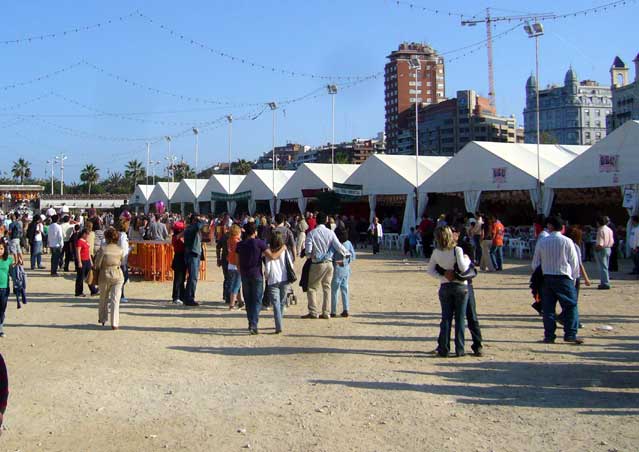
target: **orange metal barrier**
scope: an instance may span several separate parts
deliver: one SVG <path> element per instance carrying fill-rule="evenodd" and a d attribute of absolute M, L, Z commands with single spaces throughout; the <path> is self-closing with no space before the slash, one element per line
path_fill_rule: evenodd
<path fill-rule="evenodd" d="M 131 274 L 142 276 L 144 280 L 160 282 L 172 281 L 173 277 L 173 272 L 171 267 L 174 254 L 172 245 L 166 242 L 146 241 L 130 241 L 131 250 L 128 257 L 128 264 Z M 204 257 L 200 264 L 200 269 L 199 280 L 206 280 L 207 274 L 207 265 L 206 261 L 207 253 L 206 245 L 204 248 Z"/>

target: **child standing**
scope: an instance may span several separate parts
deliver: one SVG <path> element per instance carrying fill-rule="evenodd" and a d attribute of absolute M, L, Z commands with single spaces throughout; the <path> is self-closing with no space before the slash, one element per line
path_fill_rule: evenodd
<path fill-rule="evenodd" d="M 409 237 L 408 235 L 409 247 L 410 257 L 417 257 L 417 245 L 419 236 L 416 232 L 414 227 L 411 227 Z"/>
<path fill-rule="evenodd" d="M 9 255 L 9 249 L 6 242 L 4 240 L 0 240 L 0 337 L 4 337 L 3 324 L 4 324 L 5 316 L 9 295 L 9 272 L 14 263 L 13 257 Z"/>
<path fill-rule="evenodd" d="M 345 229 L 339 228 L 335 232 L 338 239 L 350 254 L 350 256 L 344 256 L 337 250 L 333 257 L 333 264 L 334 268 L 333 277 L 331 285 L 331 317 L 337 317 L 336 313 L 338 298 L 338 291 L 341 292 L 343 311 L 340 315 L 342 317 L 349 317 L 349 280 L 351 273 L 350 263 L 355 260 L 356 254 L 353 245 L 348 239 L 348 235 Z"/>

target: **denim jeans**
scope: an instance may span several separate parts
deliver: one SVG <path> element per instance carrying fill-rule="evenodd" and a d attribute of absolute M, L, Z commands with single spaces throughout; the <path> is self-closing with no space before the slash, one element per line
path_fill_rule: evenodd
<path fill-rule="evenodd" d="M 223 273 L 223 298 L 226 304 L 230 304 L 230 290 L 229 292 L 230 284 L 230 278 L 228 268 L 228 263 L 224 258 L 221 265 Z"/>
<path fill-rule="evenodd" d="M 482 256 L 481 237 L 480 235 L 473 235 L 472 240 L 474 248 L 475 256 L 474 255 L 475 262 L 478 266 L 481 261 Z"/>
<path fill-rule="evenodd" d="M 43 245 L 41 241 L 32 242 L 30 262 L 31 260 L 31 269 L 40 268 L 42 267 L 42 247 Z"/>
<path fill-rule="evenodd" d="M 187 282 L 184 302 L 187 304 L 191 304 L 195 302 L 195 295 L 199 276 L 200 262 L 200 256 L 194 253 L 186 253 L 185 256 L 186 267 L 188 271 L 188 277 Z"/>
<path fill-rule="evenodd" d="M 542 310 L 544 329 L 544 339 L 548 341 L 556 340 L 556 316 L 555 312 L 558 301 L 562 309 L 562 317 L 564 320 L 564 339 L 574 339 L 577 335 L 579 320 L 575 282 L 569 278 L 564 276 L 546 275 L 544 277 L 541 293 Z"/>
<path fill-rule="evenodd" d="M 242 286 L 242 291 L 245 303 L 249 329 L 257 329 L 264 287 L 263 286 L 263 278 L 257 278 L 241 276 Z"/>
<path fill-rule="evenodd" d="M 504 268 L 502 267 L 503 261 L 503 247 L 501 246 L 492 245 L 490 249 L 490 256 L 492 264 L 496 271 L 500 271 Z"/>
<path fill-rule="evenodd" d="M 0 332 L 4 331 L 3 330 L 3 326 L 5 319 L 5 315 L 7 307 L 9 295 L 11 290 L 7 287 L 8 288 L 0 288 Z"/>
<path fill-rule="evenodd" d="M 635 250 L 637 249 L 631 251 L 631 253 L 633 264 L 633 273 L 639 273 L 639 250 Z"/>
<path fill-rule="evenodd" d="M 228 271 L 228 291 L 229 295 L 236 295 L 239 293 L 241 286 L 241 277 L 239 271 L 230 269 Z"/>
<path fill-rule="evenodd" d="M 86 279 L 91 269 L 91 260 L 83 261 L 77 267 L 76 274 L 75 291 L 75 295 L 78 296 L 83 294 L 83 286 Z M 90 292 L 92 294 L 96 294 L 97 290 L 95 286 L 89 286 Z"/>
<path fill-rule="evenodd" d="M 283 320 L 283 309 L 288 289 L 288 282 L 281 282 L 276 284 L 268 285 L 266 289 L 269 300 L 273 309 L 275 324 L 275 328 L 276 332 L 281 332 L 283 328 L 282 322 Z"/>
<path fill-rule="evenodd" d="M 128 264 L 128 256 L 127 256 L 121 266 L 121 269 L 123 274 L 124 280 L 122 284 L 121 294 L 121 298 L 125 298 L 124 291 L 124 287 L 126 283 L 127 283 L 129 279 Z"/>
<path fill-rule="evenodd" d="M 345 269 L 342 267 L 335 267 L 331 284 L 331 314 L 336 314 L 338 301 L 338 292 L 341 293 L 343 311 L 349 312 L 349 285 L 350 269 Z"/>
<path fill-rule="evenodd" d="M 468 293 L 467 286 L 459 283 L 448 283 L 440 285 L 439 296 L 442 312 L 442 319 L 440 325 L 440 332 L 438 342 L 438 351 L 440 355 L 448 356 L 450 350 L 450 336 L 453 318 L 455 319 L 455 349 L 457 355 L 464 355 L 464 338 L 465 320 L 468 297 Z"/>
<path fill-rule="evenodd" d="M 61 253 L 62 252 L 60 247 L 52 247 L 50 248 L 51 254 L 51 266 L 50 271 L 51 275 L 57 275 L 60 263 Z"/>
<path fill-rule="evenodd" d="M 471 347 L 474 352 L 482 348 L 482 337 L 479 323 L 476 310 L 476 303 L 473 285 L 469 282 L 468 289 L 468 299 L 466 311 L 466 319 L 473 343 Z"/>
<path fill-rule="evenodd" d="M 609 263 L 611 252 L 611 248 L 603 248 L 599 250 L 595 250 L 595 256 L 598 264 L 600 275 L 600 284 L 603 286 L 610 286 L 609 273 Z"/>

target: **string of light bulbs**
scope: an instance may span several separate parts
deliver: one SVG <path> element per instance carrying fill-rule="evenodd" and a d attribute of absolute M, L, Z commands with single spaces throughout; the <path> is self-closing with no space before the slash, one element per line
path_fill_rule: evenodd
<path fill-rule="evenodd" d="M 85 64 L 84 59 L 74 63 L 51 72 L 38 76 L 34 78 L 23 81 L 16 82 L 6 85 L 0 87 L 0 91 L 5 91 L 29 85 L 45 80 L 55 77 L 61 74 L 72 70 L 76 68 Z"/>

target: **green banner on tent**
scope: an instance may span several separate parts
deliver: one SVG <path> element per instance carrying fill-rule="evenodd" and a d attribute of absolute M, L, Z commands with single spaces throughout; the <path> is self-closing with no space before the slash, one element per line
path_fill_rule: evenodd
<path fill-rule="evenodd" d="M 235 201 L 246 200 L 250 199 L 251 195 L 251 191 L 242 192 L 233 194 L 220 193 L 216 192 L 211 192 L 211 201 Z"/>
<path fill-rule="evenodd" d="M 333 189 L 335 193 L 341 196 L 352 198 L 360 197 L 363 196 L 363 185 L 333 183 Z"/>

